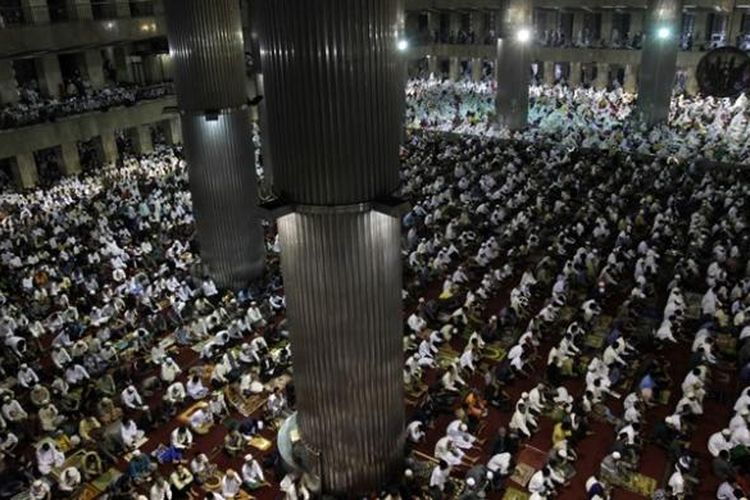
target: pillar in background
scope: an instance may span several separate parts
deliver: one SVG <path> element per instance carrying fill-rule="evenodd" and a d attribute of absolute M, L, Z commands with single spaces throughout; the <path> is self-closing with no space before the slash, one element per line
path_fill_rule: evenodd
<path fill-rule="evenodd" d="M 626 64 L 625 69 L 623 83 L 623 91 L 630 93 L 637 93 L 637 69 L 631 64 Z"/>
<path fill-rule="evenodd" d="M 69 142 L 61 144 L 61 149 L 62 173 L 66 176 L 73 176 L 81 172 L 81 166 L 79 152 L 77 142 Z"/>
<path fill-rule="evenodd" d="M 21 5 L 26 23 L 31 24 L 45 24 L 50 22 L 49 10 L 47 0 L 21 0 Z"/>
<path fill-rule="evenodd" d="M 745 11 L 743 9 L 735 8 L 728 13 L 729 19 L 729 24 L 728 29 L 727 40 L 728 44 L 733 46 L 736 45 L 737 37 L 742 34 L 742 26 L 744 14 Z"/>
<path fill-rule="evenodd" d="M 113 164 L 117 162 L 118 156 L 118 151 L 116 139 L 114 131 L 106 131 L 100 136 L 104 161 L 107 164 Z"/>
<path fill-rule="evenodd" d="M 114 48 L 114 67 L 116 72 L 117 82 L 128 83 L 133 82 L 132 68 L 128 62 L 129 50 L 129 45 L 122 45 Z"/>
<path fill-rule="evenodd" d="M 300 436 L 315 458 L 309 467 L 319 475 L 324 492 L 353 496 L 376 491 L 400 474 L 404 440 L 404 428 L 400 237 L 400 217 L 377 212 L 378 201 L 394 193 L 399 185 L 399 148 L 404 110 L 404 63 L 395 47 L 403 22 L 403 3 L 399 0 L 264 0 L 261 4 L 261 50 L 269 111 L 270 145 L 274 161 L 274 190 L 295 212 L 279 219 L 282 267 L 292 347 Z"/>
<path fill-rule="evenodd" d="M 432 38 L 437 34 L 440 35 L 440 12 L 432 10 L 427 12 L 428 18 L 428 27 L 430 38 L 430 43 L 439 43 Z"/>
<path fill-rule="evenodd" d="M 572 87 L 580 87 L 581 83 L 582 64 L 579 62 L 570 62 L 570 74 L 568 80 L 569 85 Z"/>
<path fill-rule="evenodd" d="M 450 11 L 448 17 L 449 15 L 449 35 L 453 35 L 455 38 L 454 42 L 457 42 L 458 34 L 461 29 L 461 14 L 457 12 Z"/>
<path fill-rule="evenodd" d="M 257 206 L 257 180 L 255 171 L 251 124 L 247 105 L 245 56 L 240 6 L 235 0 L 166 0 L 165 6 L 169 44 L 173 59 L 176 91 L 182 120 L 182 132 L 196 220 L 197 236 L 202 259 L 214 280 L 221 287 L 240 289 L 263 274 L 265 256 L 265 242 Z"/>
<path fill-rule="evenodd" d="M 181 123 L 179 118 L 172 118 L 164 121 L 164 127 L 166 134 L 166 138 L 170 145 L 179 145 L 183 143 Z"/>
<path fill-rule="evenodd" d="M 36 186 L 38 182 L 38 172 L 36 162 L 32 152 L 18 154 L 13 158 L 11 160 L 11 168 L 13 177 L 18 190 L 23 190 L 32 188 Z"/>
<path fill-rule="evenodd" d="M 602 90 L 607 88 L 609 84 L 609 65 L 606 63 L 596 63 L 596 70 L 597 74 L 594 83 L 594 88 Z"/>
<path fill-rule="evenodd" d="M 485 37 L 487 36 L 488 28 L 486 25 L 486 20 L 484 11 L 476 10 L 472 10 L 470 13 L 471 30 L 475 33 L 475 43 L 484 44 Z"/>
<path fill-rule="evenodd" d="M 696 73 L 696 66 L 690 66 L 685 69 L 687 77 L 686 86 L 686 91 L 689 95 L 694 96 L 699 94 L 700 88 Z"/>
<path fill-rule="evenodd" d="M 129 0 L 114 0 L 115 6 L 115 13 L 116 17 L 120 18 L 124 18 L 131 17 L 130 4 Z"/>
<path fill-rule="evenodd" d="M 154 149 L 150 125 L 140 125 L 130 128 L 128 131 L 128 135 L 132 143 L 133 148 L 136 153 L 142 155 L 151 153 Z"/>
<path fill-rule="evenodd" d="M 582 39 L 584 24 L 584 12 L 580 10 L 573 10 L 572 34 L 572 38 L 573 42 L 577 44 L 583 41 Z"/>
<path fill-rule="evenodd" d="M 671 102 L 671 97 L 674 86 L 676 70 L 682 14 L 682 0 L 650 0 L 649 9 L 644 37 L 639 79 L 639 95 L 637 103 L 637 117 L 648 125 L 654 125 L 667 120 Z"/>
<path fill-rule="evenodd" d="M 427 63 L 428 73 L 437 77 L 439 70 L 438 64 L 438 60 L 437 56 L 433 55 L 427 55 Z"/>
<path fill-rule="evenodd" d="M 67 4 L 69 19 L 74 20 L 89 20 L 93 19 L 93 12 L 91 2 L 91 0 L 68 0 Z"/>
<path fill-rule="evenodd" d="M 643 11 L 639 10 L 633 10 L 630 14 L 630 35 L 631 41 L 634 36 L 643 31 L 643 23 L 644 15 Z"/>
<path fill-rule="evenodd" d="M 481 58 L 471 58 L 471 64 L 472 80 L 475 82 L 479 82 L 482 78 L 483 62 Z"/>
<path fill-rule="evenodd" d="M 694 27 L 693 50 L 701 50 L 701 48 L 709 38 L 708 19 L 708 12 L 703 10 L 694 10 Z"/>
<path fill-rule="evenodd" d="M 101 89 L 105 83 L 105 78 L 103 70 L 103 61 L 100 49 L 99 48 L 86 50 L 84 53 L 84 58 L 86 69 L 86 73 L 91 84 L 94 89 Z"/>
<path fill-rule="evenodd" d="M 58 98 L 61 94 L 61 89 L 63 82 L 59 61 L 57 54 L 47 54 L 35 59 L 35 63 L 39 86 L 42 96 Z"/>
<path fill-rule="evenodd" d="M 543 61 L 543 77 L 545 85 L 554 85 L 555 81 L 555 63 L 552 61 Z"/>
<path fill-rule="evenodd" d="M 18 84 L 13 66 L 13 61 L 10 59 L 0 60 L 0 105 L 12 104 L 18 102 L 20 98 Z"/>
<path fill-rule="evenodd" d="M 518 33 L 521 28 L 531 30 L 532 22 L 532 6 L 530 0 L 509 0 L 508 7 L 504 13 L 501 37 L 497 40 L 497 73 L 499 77 L 497 81 L 496 108 L 496 114 L 499 125 L 507 127 L 512 130 L 518 130 L 526 127 L 528 118 L 530 55 L 531 40 L 525 41 L 519 39 Z"/>
<path fill-rule="evenodd" d="M 608 48 L 611 44 L 612 38 L 613 22 L 613 18 L 612 11 L 606 10 L 601 13 L 600 35 L 605 44 Z"/>
<path fill-rule="evenodd" d="M 460 60 L 456 57 L 451 57 L 449 60 L 449 79 L 452 81 L 458 81 L 460 78 Z"/>

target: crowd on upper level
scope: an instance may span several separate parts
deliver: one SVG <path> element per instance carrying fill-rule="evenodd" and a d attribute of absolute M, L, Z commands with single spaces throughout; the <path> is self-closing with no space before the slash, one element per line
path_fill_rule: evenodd
<path fill-rule="evenodd" d="M 147 86 L 119 83 L 111 83 L 100 89 L 94 89 L 88 79 L 75 77 L 65 82 L 64 91 L 60 98 L 46 98 L 41 95 L 36 80 L 20 88 L 20 101 L 14 104 L 9 104 L 0 108 L 0 129 L 9 129 L 53 121 L 60 118 L 96 111 L 105 111 L 113 107 L 131 106 L 140 101 L 157 99 L 173 92 L 171 84 L 162 84 Z"/>

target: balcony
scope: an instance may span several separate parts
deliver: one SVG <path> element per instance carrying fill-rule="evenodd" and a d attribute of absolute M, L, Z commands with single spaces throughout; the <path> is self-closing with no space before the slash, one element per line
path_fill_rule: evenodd
<path fill-rule="evenodd" d="M 129 41 L 134 41 L 166 35 L 165 22 L 158 5 L 152 0 L 97 0 L 92 2 L 64 3 L 50 1 L 48 5 L 22 9 L 18 6 L 0 7 L 0 11 L 5 28 L 0 29 L 0 58 L 17 58 L 33 56 L 49 52 L 79 50 Z"/>

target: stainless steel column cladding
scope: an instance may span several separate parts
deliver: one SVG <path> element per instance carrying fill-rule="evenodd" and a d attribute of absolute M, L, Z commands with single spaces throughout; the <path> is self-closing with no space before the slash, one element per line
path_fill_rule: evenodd
<path fill-rule="evenodd" d="M 510 0 L 507 4 L 503 19 L 501 36 L 497 41 L 497 60 L 496 64 L 497 78 L 496 105 L 496 118 L 499 125 L 507 127 L 512 130 L 518 130 L 526 127 L 528 119 L 530 61 L 530 54 L 532 26 L 532 8 L 530 0 Z M 525 34 L 530 38 L 525 40 Z"/>
<path fill-rule="evenodd" d="M 667 121 L 671 104 L 671 99 L 676 73 L 683 4 L 682 0 L 650 0 L 644 36 L 639 78 L 639 85 L 636 116 L 648 126 Z"/>
<path fill-rule="evenodd" d="M 298 422 L 302 439 L 320 458 L 316 468 L 325 492 L 353 494 L 376 491 L 399 467 L 402 454 L 404 421 L 400 243 L 400 219 L 373 211 L 369 203 L 394 192 L 399 186 L 399 149 L 404 106 L 404 63 L 397 55 L 397 43 L 404 24 L 403 3 L 392 0 L 264 0 L 260 2 L 261 54 L 268 119 L 268 142 L 273 160 L 275 192 L 297 211 L 278 220 L 298 405 Z"/>
<path fill-rule="evenodd" d="M 240 288 L 262 274 L 265 250 L 264 237 L 257 208 L 257 188 L 251 131 L 247 106 L 244 46 L 239 2 L 232 0 L 165 0 L 169 44 L 175 67 L 175 82 L 182 123 L 184 142 L 201 256 L 212 278 L 222 287 Z"/>

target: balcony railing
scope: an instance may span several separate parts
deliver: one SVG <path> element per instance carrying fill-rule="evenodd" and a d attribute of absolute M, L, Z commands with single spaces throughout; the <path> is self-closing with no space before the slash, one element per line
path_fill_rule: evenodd
<path fill-rule="evenodd" d="M 60 118 L 96 111 L 106 111 L 112 108 L 124 106 L 133 106 L 139 102 L 158 99 L 174 93 L 173 85 L 169 83 L 161 83 L 156 85 L 146 86 L 120 85 L 90 92 L 82 96 L 72 96 L 59 99 L 43 99 L 32 93 L 24 102 L 10 105 L 0 108 L 0 130 L 16 128 L 54 121 Z"/>

